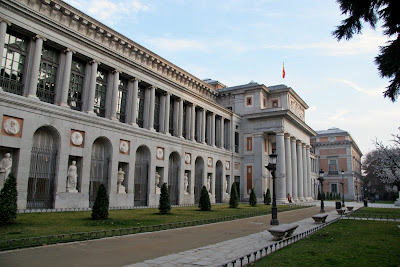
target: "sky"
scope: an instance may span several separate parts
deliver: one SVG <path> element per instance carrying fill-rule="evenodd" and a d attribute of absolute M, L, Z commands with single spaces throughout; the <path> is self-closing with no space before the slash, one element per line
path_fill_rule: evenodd
<path fill-rule="evenodd" d="M 316 131 L 336 127 L 349 132 L 364 155 L 375 148 L 373 141 L 377 139 L 387 145 L 391 144 L 392 134 L 400 133 L 400 99 L 394 103 L 383 97 L 383 92 L 389 84 L 389 80 L 380 78 L 374 59 L 379 52 L 379 46 L 384 46 L 389 39 L 382 34 L 381 28 L 371 29 L 369 25 L 365 24 L 361 35 L 355 35 L 351 40 L 338 42 L 331 34 L 346 16 L 341 14 L 338 4 L 333 0 L 257 0 L 84 0 L 67 0 L 66 2 L 200 79 L 211 78 L 229 86 L 246 84 L 252 81 L 268 86 L 284 84 L 294 89 L 297 93 L 309 106 L 305 116 L 307 124 Z M 285 67 L 286 77 L 282 78 L 283 62 Z"/>

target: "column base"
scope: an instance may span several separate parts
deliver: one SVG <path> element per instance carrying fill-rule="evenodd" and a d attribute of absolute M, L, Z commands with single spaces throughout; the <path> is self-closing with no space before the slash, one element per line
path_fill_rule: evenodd
<path fill-rule="evenodd" d="M 299 202 L 299 200 L 296 196 L 296 198 L 292 198 L 292 202 Z"/>
<path fill-rule="evenodd" d="M 279 198 L 281 199 L 277 198 L 276 202 L 277 200 L 277 203 L 281 203 L 285 204 L 289 203 L 287 199 L 285 198 Z"/>
<path fill-rule="evenodd" d="M 305 200 L 304 197 L 299 197 L 299 201 L 302 202 L 306 201 Z"/>
<path fill-rule="evenodd" d="M 171 133 L 167 132 L 166 133 L 165 132 L 166 136 L 172 136 Z"/>
<path fill-rule="evenodd" d="M 129 124 L 133 126 L 135 127 L 138 127 L 138 124 L 134 122 L 133 122 Z"/>
<path fill-rule="evenodd" d="M 59 106 L 65 108 L 70 108 L 70 106 L 68 104 L 64 103 L 60 103 Z"/>
<path fill-rule="evenodd" d="M 157 131 L 153 128 L 149 128 L 148 130 L 152 132 L 156 132 Z"/>
<path fill-rule="evenodd" d="M 93 111 L 87 111 L 85 112 L 89 115 L 92 115 L 97 116 L 97 114 Z"/>
<path fill-rule="evenodd" d="M 28 96 L 26 97 L 31 99 L 40 101 L 40 99 L 35 95 L 26 95 Z"/>

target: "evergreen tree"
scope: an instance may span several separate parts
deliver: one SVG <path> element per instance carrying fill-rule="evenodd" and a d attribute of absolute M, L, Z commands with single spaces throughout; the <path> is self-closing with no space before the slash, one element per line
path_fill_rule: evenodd
<path fill-rule="evenodd" d="M 341 194 L 339 192 L 338 197 L 338 199 L 341 200 Z"/>
<path fill-rule="evenodd" d="M 326 196 L 325 199 L 328 200 L 329 200 L 329 192 L 326 192 Z"/>
<path fill-rule="evenodd" d="M 270 205 L 272 200 L 271 199 L 271 193 L 269 188 L 268 187 L 265 199 L 265 202 L 263 202 L 267 205 Z"/>
<path fill-rule="evenodd" d="M 17 188 L 16 179 L 12 172 L 10 173 L 4 184 L 4 185 L 0 192 L 0 225 L 5 225 L 14 223 L 17 216 Z"/>
<path fill-rule="evenodd" d="M 171 209 L 170 198 L 170 196 L 167 184 L 165 183 L 164 182 L 161 188 L 161 192 L 159 202 L 159 213 L 162 214 L 169 214 Z"/>
<path fill-rule="evenodd" d="M 239 204 L 239 200 L 237 192 L 237 188 L 235 187 L 237 187 L 235 183 L 233 183 L 231 187 L 231 189 L 229 205 L 230 208 L 237 208 Z"/>
<path fill-rule="evenodd" d="M 109 200 L 106 187 L 105 188 L 104 184 L 100 184 L 97 194 L 92 211 L 91 217 L 95 220 L 106 219 L 107 219 L 109 215 L 108 211 L 109 207 Z"/>
<path fill-rule="evenodd" d="M 198 207 L 203 211 L 207 211 L 211 210 L 211 204 L 208 191 L 207 190 L 205 186 L 203 186 L 201 192 L 199 203 Z"/>
<path fill-rule="evenodd" d="M 254 188 L 252 188 L 251 191 L 249 200 L 249 204 L 254 207 L 257 205 L 257 198 L 255 192 L 254 193 Z"/>
<path fill-rule="evenodd" d="M 331 191 L 329 196 L 330 198 L 330 200 L 333 200 L 333 195 Z"/>

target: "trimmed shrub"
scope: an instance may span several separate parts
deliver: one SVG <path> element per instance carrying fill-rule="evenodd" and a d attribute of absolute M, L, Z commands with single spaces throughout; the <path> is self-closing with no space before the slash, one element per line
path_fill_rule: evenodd
<path fill-rule="evenodd" d="M 199 203 L 198 207 L 203 211 L 207 211 L 211 210 L 211 204 L 208 191 L 207 190 L 205 186 L 203 186 L 201 192 Z"/>
<path fill-rule="evenodd" d="M 16 179 L 13 173 L 10 173 L 4 184 L 4 185 L 0 192 L 0 225 L 5 225 L 14 223 L 17 216 L 17 190 L 16 185 L 17 187 Z"/>
<path fill-rule="evenodd" d="M 331 191 L 330 194 L 330 200 L 333 200 L 333 195 Z"/>
<path fill-rule="evenodd" d="M 108 218 L 109 214 L 108 210 L 109 208 L 109 200 L 106 187 L 102 183 L 99 187 L 92 211 L 91 217 L 95 220 L 106 219 Z"/>
<path fill-rule="evenodd" d="M 233 183 L 231 187 L 230 199 L 229 204 L 229 208 L 237 208 L 239 205 L 239 199 L 237 191 L 237 187 L 235 183 Z"/>
<path fill-rule="evenodd" d="M 254 191 L 254 187 L 253 189 L 252 187 L 249 200 L 249 204 L 253 207 L 255 207 L 257 204 L 257 199 L 256 195 Z"/>
<path fill-rule="evenodd" d="M 169 191 L 168 188 L 167 183 L 163 183 L 162 187 L 161 188 L 161 192 L 159 202 L 159 213 L 162 214 L 169 214 L 171 210 L 170 197 Z"/>
<path fill-rule="evenodd" d="M 269 188 L 268 188 L 265 196 L 264 203 L 266 205 L 270 205 L 272 200 L 271 199 L 271 193 Z"/>

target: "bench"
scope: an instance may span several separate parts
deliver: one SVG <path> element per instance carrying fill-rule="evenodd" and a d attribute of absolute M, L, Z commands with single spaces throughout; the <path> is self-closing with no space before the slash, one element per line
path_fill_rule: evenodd
<path fill-rule="evenodd" d="M 345 210 L 346 211 L 345 209 L 336 209 L 336 211 L 337 211 L 339 215 L 345 215 L 346 214 Z"/>
<path fill-rule="evenodd" d="M 312 216 L 313 220 L 314 218 L 315 223 L 325 223 L 326 219 L 328 215 L 329 214 L 320 214 Z"/>
<path fill-rule="evenodd" d="M 348 211 L 352 211 L 353 210 L 353 206 L 347 206 Z"/>
<path fill-rule="evenodd" d="M 268 229 L 268 230 L 273 236 L 275 241 L 276 240 L 280 240 L 287 237 L 291 236 L 292 234 L 298 226 L 297 224 L 284 224 Z"/>

